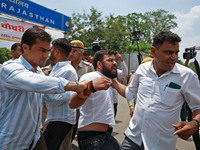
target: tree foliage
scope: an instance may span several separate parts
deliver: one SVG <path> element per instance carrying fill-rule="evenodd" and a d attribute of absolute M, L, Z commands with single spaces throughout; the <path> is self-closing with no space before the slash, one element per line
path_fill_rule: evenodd
<path fill-rule="evenodd" d="M 10 50 L 6 48 L 0 48 L 0 64 L 1 64 L 6 61 L 12 58 L 12 54 Z"/>
<path fill-rule="evenodd" d="M 83 13 L 84 14 L 77 13 L 73 13 L 71 19 L 70 23 L 71 27 L 69 35 L 69 39 L 72 40 L 78 39 L 82 41 L 86 47 L 91 47 L 91 43 L 98 37 L 102 40 L 106 40 L 106 44 L 101 44 L 101 49 L 112 49 L 121 52 L 133 51 L 137 51 L 139 46 L 140 51 L 147 52 L 145 53 L 150 53 L 150 48 L 152 44 L 152 37 L 161 31 L 170 30 L 177 27 L 175 20 L 176 19 L 175 15 L 171 14 L 167 11 L 160 9 L 155 11 L 142 13 L 131 13 L 125 16 L 117 16 L 115 17 L 112 13 L 108 16 L 102 17 L 102 13 L 97 11 L 96 9 L 92 7 L 89 14 Z M 141 30 L 141 35 L 133 36 L 131 32 Z"/>

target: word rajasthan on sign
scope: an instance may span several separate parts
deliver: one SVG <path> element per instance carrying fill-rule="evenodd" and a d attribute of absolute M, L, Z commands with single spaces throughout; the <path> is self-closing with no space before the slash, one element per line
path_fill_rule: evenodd
<path fill-rule="evenodd" d="M 68 32 L 70 28 L 69 25 L 69 17 L 55 11 L 49 9 L 37 4 L 27 0 L 1 0 L 0 5 L 0 12 L 1 12 L 17 17 L 27 20 L 37 23 L 54 28 L 64 31 Z"/>

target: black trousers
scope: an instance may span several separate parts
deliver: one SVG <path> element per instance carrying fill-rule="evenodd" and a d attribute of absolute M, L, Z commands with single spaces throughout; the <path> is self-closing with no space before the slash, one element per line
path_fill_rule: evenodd
<path fill-rule="evenodd" d="M 59 150 L 59 148 L 63 140 L 67 134 L 71 129 L 73 126 L 74 125 L 64 122 L 56 121 L 54 122 L 49 122 L 49 123 L 46 128 L 44 132 L 44 137 L 46 141 L 46 143 L 48 150 Z"/>
<path fill-rule="evenodd" d="M 200 141 L 199 130 L 198 130 L 192 135 L 193 139 L 196 149 L 196 150 L 200 150 Z M 192 112 L 190 108 L 188 106 L 188 121 L 191 121 L 192 119 Z"/>

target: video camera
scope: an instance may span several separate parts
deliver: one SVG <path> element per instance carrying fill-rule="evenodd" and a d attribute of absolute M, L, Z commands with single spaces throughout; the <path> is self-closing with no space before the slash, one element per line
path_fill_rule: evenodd
<path fill-rule="evenodd" d="M 183 58 L 186 59 L 192 59 L 196 57 L 197 52 L 194 50 L 200 50 L 200 47 L 192 46 L 194 47 L 186 48 L 184 53 L 183 54 Z"/>
<path fill-rule="evenodd" d="M 104 43 L 107 41 L 105 40 L 100 40 L 100 39 L 98 36 L 97 38 L 92 44 L 91 42 L 92 49 L 94 52 L 99 51 L 101 49 L 100 44 Z"/>

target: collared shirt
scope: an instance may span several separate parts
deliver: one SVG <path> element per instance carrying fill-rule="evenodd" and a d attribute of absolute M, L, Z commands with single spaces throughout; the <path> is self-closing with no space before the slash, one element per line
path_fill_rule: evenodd
<path fill-rule="evenodd" d="M 140 65 L 135 74 L 133 79 L 130 84 L 126 89 L 126 96 L 127 100 L 132 100 L 137 97 L 136 105 L 133 116 L 130 121 L 129 125 L 125 132 L 126 136 L 140 146 L 143 143 L 145 147 L 145 150 L 175 150 L 175 148 L 177 137 L 173 135 L 175 128 L 171 125 L 176 124 L 180 121 L 180 112 L 184 101 L 187 101 L 190 107 L 193 111 L 199 109 L 200 109 L 200 88 L 199 81 L 196 74 L 190 69 L 179 64 L 175 64 L 174 68 L 158 77 L 153 67 L 152 62 L 147 62 Z"/>
<path fill-rule="evenodd" d="M 93 65 L 91 63 L 83 61 L 84 60 L 81 60 L 77 67 L 75 69 L 77 73 L 78 77 L 79 80 L 81 76 L 89 72 L 91 72 L 95 71 Z"/>
<path fill-rule="evenodd" d="M 114 115 L 114 110 L 112 100 L 112 95 L 111 88 L 106 89 L 108 90 L 101 90 L 94 93 L 91 93 L 90 95 L 85 102 L 80 108 L 80 114 L 78 128 L 80 128 L 88 125 L 92 123 L 103 123 L 112 126 L 115 124 Z M 96 79 L 97 77 L 101 77 L 104 76 L 103 74 L 97 71 L 93 72 L 91 72 L 84 75 L 80 78 L 80 81 L 84 81 L 85 80 L 90 81 Z"/>
<path fill-rule="evenodd" d="M 71 109 L 69 106 L 69 101 L 71 97 L 71 91 L 67 91 L 67 92 L 59 94 L 45 94 L 44 98 L 46 103 L 47 111 L 48 109 L 47 114 L 45 122 L 46 123 L 54 121 L 61 121 L 66 122 L 70 124 L 75 124 L 76 122 L 76 109 Z M 77 81 L 77 76 L 76 72 L 74 68 L 70 63 L 70 61 L 64 61 L 62 62 L 58 62 L 53 68 L 49 76 L 56 77 L 62 77 L 69 81 Z M 59 100 L 61 102 L 54 102 L 55 100 Z M 49 101 L 46 101 L 47 100 Z M 61 101 L 62 100 L 64 101 Z"/>
<path fill-rule="evenodd" d="M 52 67 L 50 63 L 49 65 L 41 68 L 41 69 L 46 76 L 50 76 L 49 75 L 52 70 Z"/>
<path fill-rule="evenodd" d="M 128 69 L 126 64 L 124 60 L 123 62 L 120 61 L 121 66 L 122 70 L 118 69 L 117 70 L 117 79 L 120 79 L 127 76 L 128 74 Z M 118 94 L 117 90 L 111 87 L 112 88 L 113 96 L 112 100 L 113 98 L 113 104 L 118 103 Z"/>
<path fill-rule="evenodd" d="M 0 149 L 4 149 L 8 150 L 15 149 L 15 150 L 28 149 L 32 141 L 34 140 L 33 147 L 34 147 L 38 140 L 40 136 L 40 132 L 39 128 L 41 123 L 42 111 L 42 99 L 43 93 L 60 93 L 64 92 L 64 88 L 68 83 L 68 81 L 62 78 L 55 78 L 49 77 L 44 75 L 39 67 L 37 67 L 37 71 L 36 73 L 30 64 L 26 61 L 21 54 L 20 58 L 10 62 L 4 63 L 0 69 Z"/>

